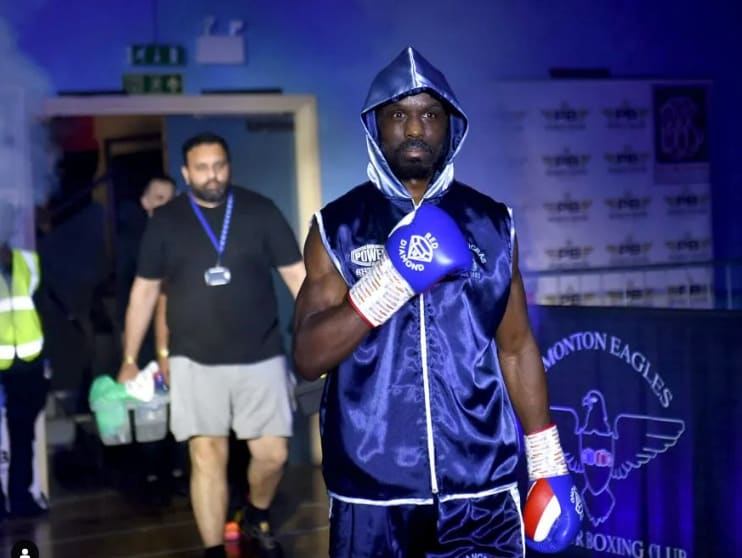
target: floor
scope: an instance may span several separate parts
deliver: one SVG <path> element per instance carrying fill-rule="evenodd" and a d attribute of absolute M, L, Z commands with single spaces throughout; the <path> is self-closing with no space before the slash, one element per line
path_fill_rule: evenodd
<path fill-rule="evenodd" d="M 0 557 L 11 556 L 12 545 L 22 539 L 33 541 L 37 545 L 40 558 L 90 558 L 201 557 L 202 550 L 192 513 L 186 497 L 176 497 L 167 506 L 153 507 L 134 503 L 122 493 L 108 488 L 86 489 L 77 494 L 66 493 L 55 498 L 53 492 L 48 516 L 34 520 L 12 519 L 0 523 Z M 288 468 L 279 490 L 273 510 L 274 528 L 285 550 L 286 558 L 317 558 L 327 555 L 328 528 L 327 497 L 319 468 L 309 465 L 296 465 Z M 231 553 L 234 556 L 251 557 L 252 553 L 245 550 Z"/>

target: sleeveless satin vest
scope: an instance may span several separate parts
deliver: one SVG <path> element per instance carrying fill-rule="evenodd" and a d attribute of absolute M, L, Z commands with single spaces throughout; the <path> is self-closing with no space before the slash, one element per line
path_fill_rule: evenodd
<path fill-rule="evenodd" d="M 455 180 L 445 191 L 422 202 L 435 204 L 452 216 L 468 240 L 474 261 L 471 271 L 445 280 L 410 301 L 382 326 L 372 331 L 348 359 L 328 374 L 321 412 L 324 477 L 331 495 L 349 501 L 390 503 L 426 503 L 438 498 L 471 496 L 494 491 L 514 482 L 519 450 L 519 431 L 498 362 L 494 336 L 504 314 L 510 290 L 514 231 L 509 208 Z M 341 275 L 351 287 L 376 261 L 390 231 L 403 216 L 413 209 L 411 200 L 387 196 L 371 183 L 362 184 L 326 206 L 315 216 L 324 244 Z"/>

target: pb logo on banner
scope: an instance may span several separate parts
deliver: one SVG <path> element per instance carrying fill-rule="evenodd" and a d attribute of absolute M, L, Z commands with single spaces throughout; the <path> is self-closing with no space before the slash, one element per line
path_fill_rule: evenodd
<path fill-rule="evenodd" d="M 613 330 L 603 327 L 590 330 L 571 331 L 543 349 L 543 362 L 548 373 L 552 418 L 558 425 L 566 460 L 584 502 L 586 519 L 575 545 L 593 552 L 592 556 L 630 556 L 636 558 L 688 558 L 692 545 L 692 503 L 688 494 L 692 473 L 686 421 L 682 415 L 683 401 L 688 395 L 666 381 L 659 363 L 651 361 L 641 348 L 642 338 L 633 338 L 629 329 L 617 327 Z"/>

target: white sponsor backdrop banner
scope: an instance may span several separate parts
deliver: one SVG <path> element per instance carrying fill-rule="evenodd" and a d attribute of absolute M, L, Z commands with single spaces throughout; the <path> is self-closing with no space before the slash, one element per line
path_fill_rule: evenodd
<path fill-rule="evenodd" d="M 520 246 L 520 264 L 526 275 L 530 302 L 571 304 L 636 304 L 655 306 L 711 306 L 711 269 L 681 265 L 675 269 L 628 273 L 624 269 L 647 264 L 682 264 L 712 259 L 707 123 L 708 82 L 571 80 L 567 81 L 495 83 L 493 95 L 492 165 L 498 187 L 505 185 L 515 216 Z M 621 268 L 620 272 L 569 274 L 568 269 Z M 534 279 L 532 272 L 565 270 L 558 279 L 553 274 Z"/>

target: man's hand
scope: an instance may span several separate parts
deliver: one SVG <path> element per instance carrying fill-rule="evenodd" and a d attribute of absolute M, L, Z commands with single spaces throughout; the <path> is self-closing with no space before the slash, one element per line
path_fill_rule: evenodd
<path fill-rule="evenodd" d="M 170 386 L 169 374 L 170 370 L 169 369 L 169 357 L 158 356 L 157 361 L 159 370 L 162 374 L 164 378 L 166 385 Z"/>
<path fill-rule="evenodd" d="M 139 371 L 138 367 L 135 363 L 124 361 L 121 366 L 117 377 L 117 381 L 121 383 L 125 383 L 130 380 L 134 379 L 138 375 Z"/>

